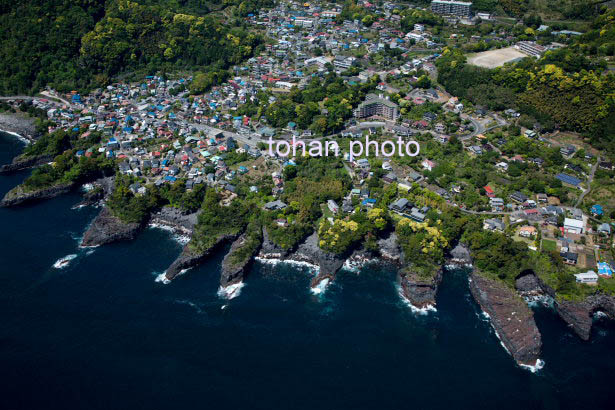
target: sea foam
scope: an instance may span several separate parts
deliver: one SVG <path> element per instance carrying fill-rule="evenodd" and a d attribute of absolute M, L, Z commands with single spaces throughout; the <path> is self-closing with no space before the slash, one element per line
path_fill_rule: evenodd
<path fill-rule="evenodd" d="M 422 308 L 419 308 L 413 305 L 411 301 L 404 295 L 403 290 L 398 284 L 397 286 L 398 293 L 404 303 L 405 304 L 410 307 L 411 311 L 415 314 L 424 316 L 429 314 L 431 312 L 437 312 L 435 305 L 429 304 Z"/>
<path fill-rule="evenodd" d="M 315 295 L 323 295 L 326 290 L 330 282 L 330 278 L 326 278 L 322 280 L 318 283 L 318 284 L 310 288 L 310 291 Z"/>
<path fill-rule="evenodd" d="M 230 300 L 239 296 L 242 289 L 245 285 L 243 282 L 237 282 L 239 283 L 232 284 L 225 287 L 219 287 L 217 294 L 220 298 Z"/>
<path fill-rule="evenodd" d="M 62 269 L 68 266 L 73 259 L 77 258 L 77 254 L 70 254 L 66 256 L 59 259 L 53 264 L 53 268 L 58 269 Z"/>

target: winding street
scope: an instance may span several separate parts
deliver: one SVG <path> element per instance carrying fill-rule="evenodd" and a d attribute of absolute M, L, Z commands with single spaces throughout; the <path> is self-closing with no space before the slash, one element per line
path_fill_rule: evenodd
<path fill-rule="evenodd" d="M 588 192 L 589 193 L 591 190 L 591 184 L 593 180 L 595 173 L 596 170 L 600 161 L 600 156 L 597 156 L 597 158 L 596 162 L 592 167 L 590 174 L 587 181 L 588 186 L 586 190 L 584 190 L 575 203 L 575 207 L 578 207 Z"/>

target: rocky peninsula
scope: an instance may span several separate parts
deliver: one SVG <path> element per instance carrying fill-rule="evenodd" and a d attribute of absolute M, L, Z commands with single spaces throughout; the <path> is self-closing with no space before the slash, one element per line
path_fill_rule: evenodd
<path fill-rule="evenodd" d="M 210 246 L 203 250 L 199 250 L 192 240 L 184 246 L 181 253 L 165 272 L 163 282 L 170 282 L 186 270 L 202 264 L 205 260 L 224 245 L 237 238 L 235 235 L 221 235 L 214 240 Z"/>
<path fill-rule="evenodd" d="M 134 223 L 128 223 L 121 221 L 118 217 L 114 216 L 109 208 L 104 206 L 98 215 L 93 221 L 83 237 L 81 244 L 82 247 L 94 247 L 112 243 L 117 241 L 130 240 L 134 239 L 142 228 L 142 224 Z"/>
<path fill-rule="evenodd" d="M 41 155 L 39 156 L 28 156 L 30 157 L 19 156 L 15 157 L 10 164 L 5 164 L 0 167 L 0 174 L 4 174 L 19 171 L 25 169 L 34 167 L 48 163 L 53 161 L 53 156 L 49 155 Z"/>
<path fill-rule="evenodd" d="M 502 282 L 487 277 L 474 270 L 470 278 L 470 292 L 483 311 L 489 316 L 491 324 L 504 347 L 512 356 L 518 364 L 533 367 L 539 365 L 539 357 L 541 350 L 541 336 L 534 320 L 533 313 L 524 300 L 512 289 Z"/>
<path fill-rule="evenodd" d="M 10 207 L 52 198 L 69 192 L 76 186 L 72 183 L 63 183 L 54 186 L 32 190 L 26 190 L 23 185 L 19 185 L 8 192 L 0 202 L 0 207 Z"/>

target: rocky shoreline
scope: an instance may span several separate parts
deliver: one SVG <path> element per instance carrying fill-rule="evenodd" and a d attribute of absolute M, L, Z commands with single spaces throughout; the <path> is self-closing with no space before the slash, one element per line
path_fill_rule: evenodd
<path fill-rule="evenodd" d="M 558 298 L 555 291 L 535 274 L 531 273 L 517 279 L 516 284 L 516 288 L 521 294 L 529 297 L 546 296 L 554 301 L 553 307 L 558 315 L 574 332 L 578 336 L 585 341 L 590 340 L 593 324 L 593 317 L 595 313 L 599 311 L 605 313 L 609 319 L 615 319 L 615 297 L 599 294 L 590 296 L 581 301 L 574 301 Z"/>
<path fill-rule="evenodd" d="M 223 235 L 215 239 L 217 240 L 208 248 L 203 251 L 198 251 L 194 250 L 191 242 L 185 245 L 181 253 L 178 257 L 169 267 L 164 273 L 163 278 L 163 282 L 169 282 L 188 269 L 192 268 L 201 264 L 213 253 L 225 244 L 237 238 L 233 235 Z"/>
<path fill-rule="evenodd" d="M 5 164 L 0 167 L 0 174 L 10 173 L 46 164 L 53 161 L 54 157 L 50 155 L 39 155 L 41 156 L 28 157 L 16 156 L 10 164 Z"/>
<path fill-rule="evenodd" d="M 234 255 L 242 250 L 246 246 L 250 246 L 248 235 L 246 232 L 233 242 L 229 251 L 225 256 L 222 262 L 221 268 L 220 285 L 221 287 L 225 287 L 242 282 L 248 267 L 252 261 L 254 256 L 259 250 L 260 244 L 245 255 L 241 260 L 237 261 L 234 260 Z"/>
<path fill-rule="evenodd" d="M 534 320 L 533 313 L 524 300 L 512 289 L 508 287 L 504 283 L 486 277 L 475 271 L 470 276 L 470 292 L 483 311 L 489 316 L 491 324 L 501 342 L 518 364 L 533 367 L 538 367 L 542 343 L 540 333 Z"/>
<path fill-rule="evenodd" d="M 18 186 L 9 191 L 0 202 L 0 207 L 10 207 L 20 205 L 45 199 L 49 199 L 71 191 L 76 185 L 72 183 L 67 183 L 32 191 L 24 191 L 22 186 Z"/>
<path fill-rule="evenodd" d="M 170 206 L 165 206 L 157 212 L 151 215 L 150 225 L 159 225 L 169 227 L 175 232 L 182 235 L 191 236 L 195 226 L 197 224 L 200 211 L 194 213 L 186 214 L 182 212 L 178 209 Z"/>
<path fill-rule="evenodd" d="M 23 114 L 12 114 L 2 113 L 0 116 L 0 131 L 17 134 L 22 138 L 30 142 L 34 142 L 38 136 L 36 129 L 35 120 Z"/>
<path fill-rule="evenodd" d="M 404 297 L 417 309 L 423 309 L 434 308 L 436 304 L 436 297 L 440 283 L 442 282 L 443 270 L 440 266 L 432 277 L 423 277 L 416 273 L 412 272 L 412 266 L 408 265 L 399 270 L 398 275 L 398 281 Z"/>
<path fill-rule="evenodd" d="M 104 206 L 101 211 L 93 221 L 84 235 L 80 246 L 85 247 L 95 247 L 119 241 L 135 239 L 138 233 L 142 229 L 142 225 L 137 223 L 126 223 L 120 220 L 118 217 L 114 216 L 108 207 Z"/>

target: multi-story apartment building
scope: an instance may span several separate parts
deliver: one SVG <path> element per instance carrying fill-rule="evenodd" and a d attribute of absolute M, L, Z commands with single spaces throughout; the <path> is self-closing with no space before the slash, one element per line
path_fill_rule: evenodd
<path fill-rule="evenodd" d="M 359 105 L 354 111 L 354 116 L 357 118 L 363 118 L 370 117 L 375 115 L 383 117 L 390 120 L 396 120 L 399 116 L 399 109 L 398 105 L 389 100 L 374 94 L 370 94 L 366 96 L 366 100 Z"/>
<path fill-rule="evenodd" d="M 433 0 L 431 4 L 431 9 L 435 14 L 453 15 L 463 17 L 471 17 L 472 13 L 472 3 L 470 2 L 457 1 L 441 0 Z"/>

